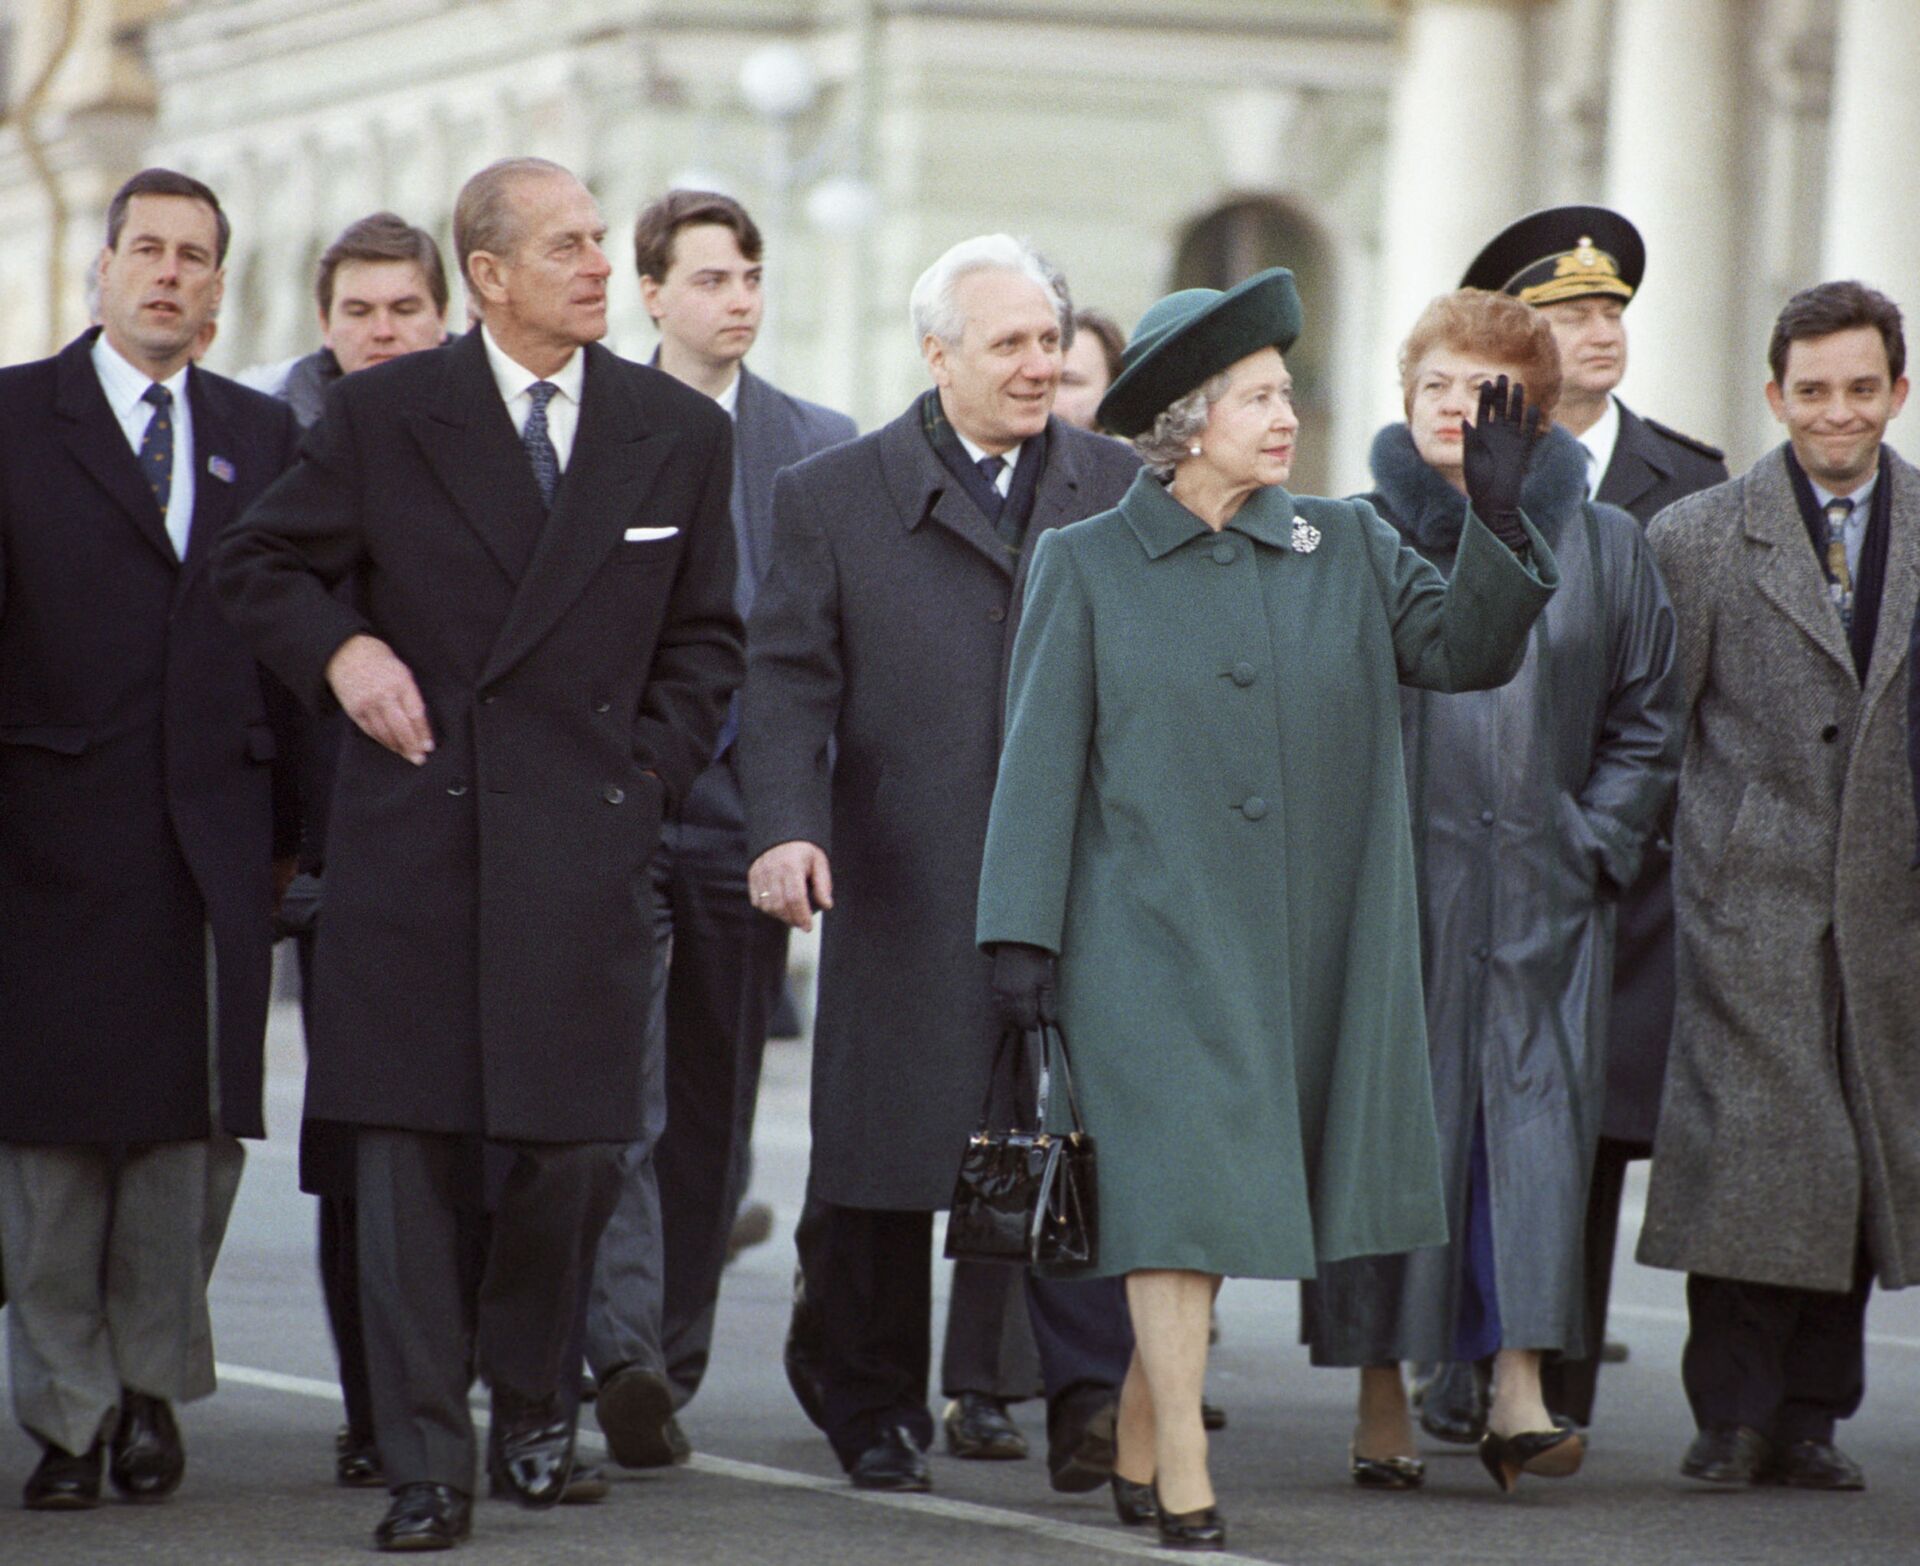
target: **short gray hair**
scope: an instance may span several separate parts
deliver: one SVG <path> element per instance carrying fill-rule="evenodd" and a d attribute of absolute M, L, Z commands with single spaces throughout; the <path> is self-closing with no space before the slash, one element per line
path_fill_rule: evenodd
<path fill-rule="evenodd" d="M 1163 480 L 1171 475 L 1177 463 L 1192 455 L 1191 442 L 1205 429 L 1213 404 L 1228 392 L 1230 373 L 1223 371 L 1208 378 L 1201 386 L 1177 399 L 1158 415 L 1149 429 L 1132 439 L 1132 443 L 1143 462 L 1156 477 Z"/>
<path fill-rule="evenodd" d="M 453 218 L 453 235 L 457 262 L 463 281 L 469 281 L 468 260 L 476 251 L 509 257 L 524 237 L 518 217 L 509 199 L 513 186 L 523 179 L 559 175 L 574 178 L 570 170 L 552 161 L 535 157 L 514 157 L 496 161 L 470 177 L 458 193 Z"/>
<path fill-rule="evenodd" d="M 1064 336 L 1071 333 L 1072 305 L 1064 276 L 1027 241 L 1001 232 L 967 239 L 951 247 L 920 275 L 910 295 L 910 318 L 917 343 L 932 335 L 949 344 L 960 340 L 966 321 L 955 300 L 956 285 L 962 277 L 981 270 L 1000 269 L 1012 270 L 1040 286 L 1052 305 Z"/>

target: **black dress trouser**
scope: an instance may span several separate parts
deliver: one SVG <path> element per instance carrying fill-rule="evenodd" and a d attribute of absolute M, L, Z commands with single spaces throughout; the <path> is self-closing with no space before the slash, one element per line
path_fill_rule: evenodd
<path fill-rule="evenodd" d="M 1781 1446 L 1803 1441 L 1831 1442 L 1836 1422 L 1855 1414 L 1864 1396 L 1864 1317 L 1873 1279 L 1871 1259 L 1864 1241 L 1859 1247 L 1854 1286 L 1845 1292 L 1815 1291 L 1689 1273 L 1687 1283 L 1690 1331 L 1682 1362 L 1683 1383 L 1698 1427 L 1747 1426 Z"/>
<path fill-rule="evenodd" d="M 558 1414 L 566 1409 L 565 1380 L 579 1377 L 577 1310 L 591 1272 L 597 1242 L 619 1192 L 619 1143 L 487 1144 L 479 1139 L 363 1126 L 356 1135 L 357 1210 L 364 1336 L 370 1373 L 376 1437 L 389 1488 L 429 1481 L 473 1494 L 477 1451 L 467 1397 L 476 1370 L 488 1380 L 496 1406 Z"/>
<path fill-rule="evenodd" d="M 1565 1415 L 1584 1428 L 1591 1425 L 1609 1306 L 1624 1186 L 1631 1161 L 1649 1156 L 1646 1144 L 1601 1137 L 1589 1186 L 1584 1253 L 1585 1312 L 1588 1353 L 1579 1356 L 1565 1355 L 1549 1358 L 1542 1366 L 1542 1388 L 1545 1405 L 1552 1414 Z"/>

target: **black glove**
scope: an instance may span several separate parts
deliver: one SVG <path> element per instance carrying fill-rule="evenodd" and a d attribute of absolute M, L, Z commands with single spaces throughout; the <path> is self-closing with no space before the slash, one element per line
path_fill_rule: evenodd
<path fill-rule="evenodd" d="M 1055 991 L 1053 954 L 1040 947 L 1018 943 L 1001 943 L 994 947 L 991 985 L 998 1015 L 1002 1023 L 1029 1032 L 1058 1020 Z"/>
<path fill-rule="evenodd" d="M 1463 429 L 1464 478 L 1473 510 L 1502 543 L 1519 555 L 1527 549 L 1527 536 L 1519 519 L 1520 497 L 1534 445 L 1541 435 L 1538 417 L 1526 408 L 1524 385 L 1514 383 L 1510 391 L 1507 377 L 1503 375 L 1481 388 L 1476 422 Z"/>

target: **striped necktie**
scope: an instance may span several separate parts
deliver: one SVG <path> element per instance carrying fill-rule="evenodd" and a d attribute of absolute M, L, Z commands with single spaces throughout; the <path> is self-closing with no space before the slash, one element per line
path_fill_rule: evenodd
<path fill-rule="evenodd" d="M 1828 531 L 1825 562 L 1830 596 L 1840 616 L 1844 628 L 1850 631 L 1854 592 L 1852 577 L 1848 562 L 1845 538 L 1847 525 L 1855 506 L 1854 500 L 1846 497 L 1837 497 L 1827 502 L 1824 511 Z"/>

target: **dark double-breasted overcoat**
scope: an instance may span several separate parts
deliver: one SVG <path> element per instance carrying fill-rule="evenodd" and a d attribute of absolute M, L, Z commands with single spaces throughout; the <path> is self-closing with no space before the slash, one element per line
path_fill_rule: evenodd
<path fill-rule="evenodd" d="M 1013 556 L 930 446 L 917 403 L 883 429 L 785 470 L 775 484 L 773 557 L 753 614 L 740 755 L 753 856 L 783 841 L 811 841 L 830 855 L 836 906 L 825 916 L 813 1057 L 811 1194 L 834 1205 L 907 1211 L 942 1209 L 950 1200 L 961 1148 L 977 1117 L 996 1038 L 988 962 L 973 942 L 978 881 L 998 758 L 1006 668 L 1033 543 L 1043 532 L 1113 506 L 1139 467 L 1128 447 L 1052 420 L 1024 550 Z"/>
<path fill-rule="evenodd" d="M 709 761 L 743 660 L 733 590 L 730 424 L 717 405 L 659 372 L 588 345 L 577 435 L 549 515 L 474 330 L 454 343 L 342 378 L 294 466 L 224 541 L 216 569 L 223 602 L 265 661 L 311 706 L 327 706 L 326 663 L 349 636 L 366 630 L 388 642 L 420 684 L 437 746 L 418 768 L 351 728 L 340 758 L 328 834 L 325 913 L 319 935 L 306 1113 L 321 1119 L 523 1141 L 629 1141 L 639 1133 L 652 940 L 647 872 L 662 817 Z M 354 608 L 328 592 L 351 577 Z"/>
<path fill-rule="evenodd" d="M 219 613 L 208 578 L 208 561 L 219 530 L 287 465 L 295 441 L 291 417 L 275 401 L 194 367 L 187 375 L 196 474 L 194 510 L 184 562 L 98 380 L 91 330 L 54 358 L 0 371 L 0 1141 L 102 1143 L 261 1135 L 261 1056 L 270 974 L 271 858 L 292 854 L 297 836 L 290 785 L 276 764 L 285 700 L 272 706 L 253 658 Z M 208 1044 L 217 1029 L 219 1125 L 211 1120 Z"/>

